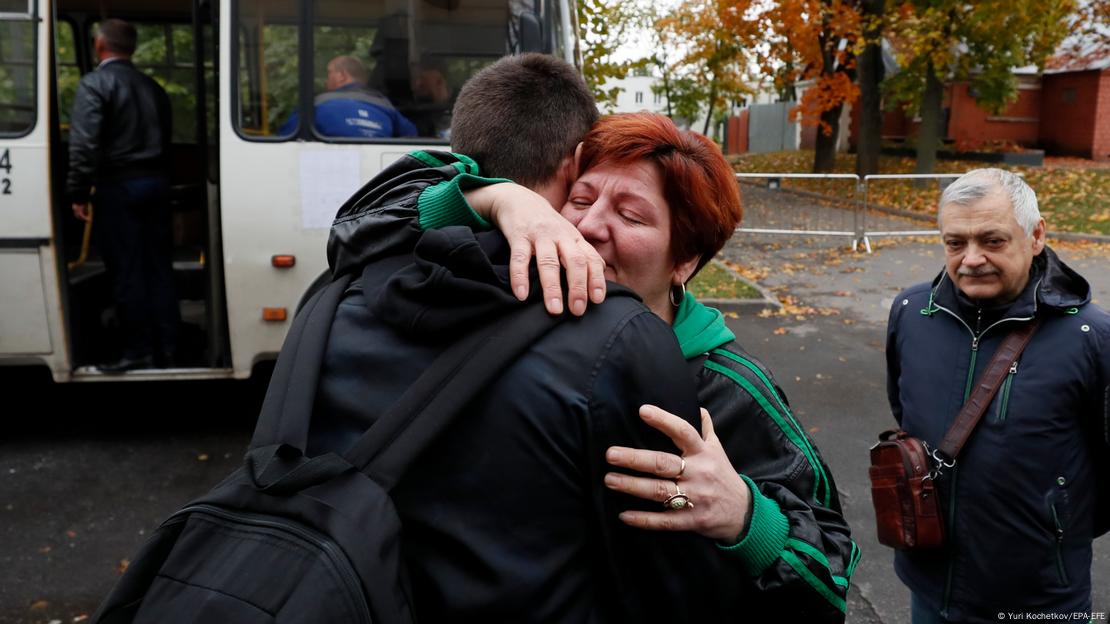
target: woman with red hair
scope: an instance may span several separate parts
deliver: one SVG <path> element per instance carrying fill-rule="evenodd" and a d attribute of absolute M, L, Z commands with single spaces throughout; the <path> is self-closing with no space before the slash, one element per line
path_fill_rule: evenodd
<path fill-rule="evenodd" d="M 620 517 L 629 526 L 652 530 L 693 531 L 717 541 L 723 556 L 732 557 L 750 576 L 743 603 L 775 620 L 801 617 L 808 621 L 844 621 L 849 580 L 860 553 L 852 541 L 831 476 L 767 368 L 738 345 L 719 311 L 699 304 L 684 286 L 723 247 L 743 217 L 738 187 L 731 169 L 717 145 L 703 135 L 678 129 L 669 118 L 649 112 L 603 117 L 584 138 L 577 153 L 577 177 L 560 212 L 604 260 L 604 278 L 632 289 L 650 310 L 672 325 L 684 355 L 692 365 L 703 410 L 701 433 L 685 421 L 653 406 L 641 407 L 640 417 L 672 439 L 683 455 L 618 447 L 608 448 L 607 461 L 624 471 L 606 474 L 607 487 L 663 505 L 659 512 L 626 511 Z M 496 184 L 466 194 L 473 208 L 488 215 L 493 204 L 500 206 L 499 224 L 510 241 L 550 215 L 543 199 L 514 185 Z"/>

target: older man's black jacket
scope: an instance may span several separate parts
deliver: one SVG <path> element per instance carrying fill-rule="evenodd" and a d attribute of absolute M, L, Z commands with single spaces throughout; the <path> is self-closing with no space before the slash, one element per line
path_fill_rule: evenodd
<path fill-rule="evenodd" d="M 67 180 L 67 192 L 73 202 L 87 202 L 91 186 L 98 180 L 159 174 L 165 172 L 171 133 L 172 115 L 168 96 L 158 83 L 137 69 L 128 60 L 114 60 L 83 76 L 79 82 L 71 115 L 69 165 Z"/>
<path fill-rule="evenodd" d="M 660 505 L 615 495 L 604 487 L 605 451 L 611 444 L 676 451 L 662 435 L 646 427 L 636 416 L 639 405 L 653 402 L 697 424 L 698 410 L 693 382 L 670 328 L 633 297 L 611 295 L 581 318 L 569 318 L 541 340 L 473 403 L 398 485 L 394 497 L 403 522 L 405 559 L 411 576 L 417 613 L 425 621 L 551 622 L 718 621 L 731 608 L 738 582 L 711 541 L 692 534 L 657 533 L 628 528 L 618 520 L 619 511 L 633 507 L 661 509 Z M 450 341 L 519 304 L 509 292 L 507 274 L 508 246 L 500 234 L 455 227 L 426 233 L 415 248 L 415 264 L 394 275 L 409 256 L 378 259 L 359 269 L 362 256 L 339 251 L 332 256 L 334 270 L 361 273 L 347 292 L 334 321 L 322 373 L 309 452 L 345 448 L 383 412 Z"/>
<path fill-rule="evenodd" d="M 949 545 L 942 549 L 896 553 L 895 570 L 912 591 L 949 621 L 982 623 L 997 621 L 999 613 L 1067 614 L 1090 611 L 1092 539 L 1110 529 L 1110 314 L 1090 302 L 1089 284 L 1047 248 L 1033 262 L 1029 284 L 1017 300 L 1001 309 L 982 308 L 959 293 L 943 271 L 931 284 L 916 285 L 896 297 L 889 320 L 887 349 L 889 398 L 895 416 L 905 430 L 936 448 L 1004 337 L 1014 328 L 1039 317 L 1042 323 L 960 454 L 955 469 L 940 481 Z"/>

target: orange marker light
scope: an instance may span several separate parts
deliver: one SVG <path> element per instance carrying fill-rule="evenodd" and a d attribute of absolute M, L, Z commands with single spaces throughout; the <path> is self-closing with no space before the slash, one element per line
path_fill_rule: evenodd
<path fill-rule="evenodd" d="M 264 321 L 279 322 L 285 321 L 287 317 L 287 311 L 285 307 L 275 308 L 264 307 L 262 311 L 262 317 Z"/>
<path fill-rule="evenodd" d="M 272 266 L 276 268 L 290 268 L 295 266 L 296 259 L 294 255 L 272 255 L 271 262 Z"/>

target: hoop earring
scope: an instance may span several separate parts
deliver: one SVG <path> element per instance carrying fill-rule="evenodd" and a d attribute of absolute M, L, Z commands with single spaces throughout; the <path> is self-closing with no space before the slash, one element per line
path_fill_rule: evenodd
<path fill-rule="evenodd" d="M 686 290 L 684 282 L 677 285 L 672 285 L 669 292 L 670 302 L 675 308 L 680 307 L 686 296 Z M 676 288 L 680 294 L 676 298 Z"/>

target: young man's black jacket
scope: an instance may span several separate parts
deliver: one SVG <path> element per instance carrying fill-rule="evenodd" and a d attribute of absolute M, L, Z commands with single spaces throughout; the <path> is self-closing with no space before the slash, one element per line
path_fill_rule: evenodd
<path fill-rule="evenodd" d="M 164 174 L 171 135 L 172 114 L 168 96 L 158 83 L 134 67 L 130 61 L 120 59 L 108 62 L 82 77 L 78 85 L 71 115 L 69 165 L 66 189 L 72 202 L 88 201 L 90 189 L 98 180 Z"/>
<path fill-rule="evenodd" d="M 698 407 L 692 378 L 670 328 L 632 296 L 611 295 L 583 317 L 565 320 L 505 372 L 427 452 L 393 492 L 404 525 L 404 549 L 418 615 L 425 621 L 563 621 L 574 622 L 685 621 L 714 622 L 738 611 L 736 567 L 727 567 L 713 542 L 696 535 L 647 532 L 622 525 L 617 514 L 627 508 L 661 509 L 660 505 L 613 494 L 603 485 L 606 447 L 619 445 L 675 451 L 667 439 L 637 419 L 638 406 L 651 402 L 698 424 Z M 329 245 L 333 271 L 358 273 L 339 308 L 329 340 L 313 423 L 310 452 L 345 448 L 390 405 L 440 351 L 456 337 L 519 305 L 507 287 L 508 246 L 500 234 L 457 227 L 423 233 L 413 256 L 378 257 L 365 253 L 374 243 Z M 358 220 L 359 201 L 343 208 L 336 227 Z"/>
<path fill-rule="evenodd" d="M 905 430 L 936 448 L 1003 338 L 1015 327 L 1039 317 L 1041 324 L 959 455 L 956 467 L 939 481 L 949 545 L 939 550 L 896 552 L 896 573 L 921 600 L 950 621 L 980 623 L 997 621 L 1000 613 L 1068 614 L 1091 611 L 1092 540 L 1110 526 L 1110 314 L 1090 302 L 1089 284 L 1046 247 L 1033 261 L 1029 283 L 1016 301 L 1000 308 L 981 307 L 962 295 L 943 271 L 934 281 L 909 288 L 894 300 L 889 322 L 887 348 L 889 400 L 895 416 Z"/>

